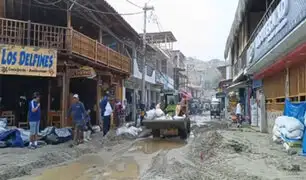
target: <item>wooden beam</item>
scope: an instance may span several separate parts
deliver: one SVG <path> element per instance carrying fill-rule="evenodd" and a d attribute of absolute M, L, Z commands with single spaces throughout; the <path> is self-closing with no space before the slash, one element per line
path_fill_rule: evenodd
<path fill-rule="evenodd" d="M 47 107 L 47 125 L 49 125 L 50 119 L 49 113 L 51 110 L 51 79 L 49 79 L 48 82 L 48 89 L 47 104 L 48 102 Z"/>

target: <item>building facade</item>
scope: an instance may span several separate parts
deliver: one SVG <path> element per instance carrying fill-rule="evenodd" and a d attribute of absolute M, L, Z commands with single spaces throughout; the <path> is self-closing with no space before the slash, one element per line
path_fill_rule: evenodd
<path fill-rule="evenodd" d="M 294 102 L 305 101 L 305 63 L 304 63 L 306 35 L 305 31 L 306 23 L 306 2 L 298 0 L 278 0 L 276 1 L 248 1 L 240 2 L 228 41 L 226 46 L 225 57 L 231 61 L 233 66 L 234 81 L 238 81 L 244 78 L 250 81 L 247 85 L 249 93 L 245 94 L 246 99 L 253 97 L 257 98 L 262 93 L 265 95 L 269 130 L 271 132 L 275 117 L 281 114 L 283 110 L 286 97 Z"/>
<path fill-rule="evenodd" d="M 87 109 L 91 110 L 92 124 L 98 124 L 100 116 L 98 103 L 105 91 L 109 91 L 114 99 L 123 99 L 123 80 L 130 76 L 132 64 L 131 57 L 135 47 L 141 44 L 139 35 L 106 1 L 99 1 L 99 3 L 87 2 L 86 6 L 96 11 L 84 11 L 84 7 L 77 4 L 68 4 L 71 8 L 67 11 L 67 3 L 62 2 L 52 5 L 46 5 L 31 1 L 22 1 L 0 0 L 0 20 L 2 24 L 0 31 L 1 52 L 0 83 L 1 111 L 4 116 L 15 117 L 8 125 L 27 126 L 27 103 L 32 97 L 32 93 L 36 91 L 40 92 L 42 96 L 42 126 L 52 125 L 60 127 L 73 125 L 71 119 L 66 120 L 67 110 L 71 101 L 72 94 L 77 93 Z M 102 15 L 97 11 L 109 12 L 109 15 Z M 23 101 L 25 105 L 21 106 L 17 101 Z M 136 45 L 131 47 L 131 42 Z"/>

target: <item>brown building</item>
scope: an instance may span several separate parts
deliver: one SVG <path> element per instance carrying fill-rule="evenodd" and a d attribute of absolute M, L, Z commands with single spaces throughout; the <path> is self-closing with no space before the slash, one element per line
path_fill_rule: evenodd
<path fill-rule="evenodd" d="M 140 43 L 138 33 L 105 1 L 76 1 L 61 1 L 52 3 L 36 0 L 0 0 L 0 42 L 1 46 L 0 77 L 0 91 L 2 116 L 11 118 L 8 125 L 27 126 L 27 104 L 23 107 L 17 105 L 20 99 L 30 100 L 33 92 L 38 90 L 42 95 L 42 125 L 68 126 L 72 125 L 70 120 L 66 121 L 67 109 L 70 103 L 71 94 L 77 93 L 87 109 L 92 109 L 92 123 L 97 123 L 100 117 L 98 104 L 101 97 L 106 90 L 110 91 L 114 98 L 122 99 L 122 92 L 123 80 L 130 76 L 131 68 L 131 54 Z"/>

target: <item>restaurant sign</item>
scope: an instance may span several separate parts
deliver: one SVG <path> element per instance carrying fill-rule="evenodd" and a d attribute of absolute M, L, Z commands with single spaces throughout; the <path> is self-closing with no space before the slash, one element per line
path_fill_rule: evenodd
<path fill-rule="evenodd" d="M 16 75 L 31 76 L 52 77 L 56 77 L 57 65 L 57 50 L 25 46 L 7 45 L 0 44 L 1 57 L 0 58 L 0 75 Z"/>
<path fill-rule="evenodd" d="M 96 73 L 94 69 L 92 67 L 84 66 L 82 67 L 81 67 L 78 69 L 72 69 L 68 70 L 70 71 L 70 78 L 87 78 L 91 79 L 95 77 L 96 77 Z"/>

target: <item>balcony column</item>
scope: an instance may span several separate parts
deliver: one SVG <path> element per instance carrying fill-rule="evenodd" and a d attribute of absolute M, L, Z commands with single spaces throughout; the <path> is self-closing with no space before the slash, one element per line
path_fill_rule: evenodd
<path fill-rule="evenodd" d="M 103 32 L 101 28 L 99 30 L 99 40 L 98 38 L 99 42 L 100 43 L 102 44 L 103 42 Z"/>
<path fill-rule="evenodd" d="M 96 89 L 96 103 L 95 107 L 96 111 L 96 124 L 99 125 L 100 125 L 101 120 L 100 109 L 99 104 L 102 97 L 102 83 L 101 76 L 99 75 L 97 75 L 96 80 L 97 80 Z"/>
<path fill-rule="evenodd" d="M 138 88 L 134 87 L 138 84 L 136 82 L 135 84 L 135 79 L 133 79 L 133 86 L 134 88 L 132 94 L 133 92 L 132 99 L 132 120 L 137 121 L 136 113 L 136 109 L 137 97 Z M 134 61 L 136 61 L 137 57 L 137 52 L 135 43 L 133 43 L 132 46 L 132 55 L 131 70 L 133 74 L 134 72 Z"/>
<path fill-rule="evenodd" d="M 70 28 L 72 27 L 71 20 L 71 11 L 69 10 L 67 10 L 67 27 Z"/>

